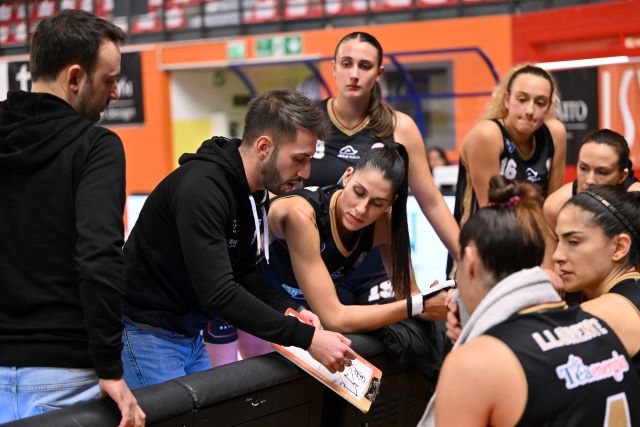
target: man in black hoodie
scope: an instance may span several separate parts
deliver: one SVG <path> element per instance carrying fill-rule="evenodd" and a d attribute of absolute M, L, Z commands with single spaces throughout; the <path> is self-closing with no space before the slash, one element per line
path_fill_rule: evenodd
<path fill-rule="evenodd" d="M 31 55 L 32 92 L 11 92 L 0 105 L 0 288 L 0 424 L 107 394 L 121 409 L 123 426 L 144 426 L 144 415 L 123 379 L 121 359 L 121 309 L 124 290 L 123 215 L 125 192 L 125 164 L 122 143 L 114 133 L 95 124 L 107 104 L 118 96 L 116 80 L 120 72 L 120 46 L 125 36 L 117 27 L 86 12 L 67 10 L 41 21 L 32 39 Z"/>
<path fill-rule="evenodd" d="M 242 141 L 216 137 L 204 142 L 196 154 L 184 154 L 180 159 L 180 167 L 167 176 L 149 195 L 125 246 L 127 288 L 123 358 L 127 383 L 133 388 L 146 386 L 207 369 L 210 365 L 201 334 L 208 320 L 218 315 L 242 329 L 265 340 L 305 348 L 331 372 L 342 371 L 355 356 L 348 339 L 339 334 L 313 327 L 283 314 L 287 307 L 297 308 L 297 304 L 267 284 L 257 272 L 255 264 L 261 245 L 260 221 L 266 225 L 265 205 L 268 201 L 268 191 L 280 193 L 294 187 L 309 175 L 310 159 L 315 152 L 317 139 L 326 133 L 324 117 L 314 104 L 298 92 L 278 89 L 253 99 L 247 113 Z"/>

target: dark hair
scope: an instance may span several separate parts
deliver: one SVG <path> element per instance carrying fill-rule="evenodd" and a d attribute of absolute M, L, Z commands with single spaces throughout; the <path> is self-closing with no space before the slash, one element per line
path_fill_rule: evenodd
<path fill-rule="evenodd" d="M 33 82 L 41 79 L 54 80 L 60 71 L 71 64 L 79 64 L 90 77 L 93 72 L 101 44 L 107 40 L 119 45 L 124 44 L 125 36 L 122 30 L 109 22 L 87 12 L 79 10 L 66 9 L 50 17 L 43 19 L 38 25 L 32 38 L 30 52 L 30 70 Z"/>
<path fill-rule="evenodd" d="M 252 144 L 261 135 L 267 134 L 274 139 L 274 143 L 277 149 L 281 142 L 294 142 L 298 129 L 304 129 L 316 135 L 320 139 L 324 139 L 328 132 L 328 124 L 323 113 L 315 104 L 300 92 L 289 89 L 271 91 L 256 97 L 250 101 L 245 119 L 244 130 L 242 139 L 244 144 Z"/>
<path fill-rule="evenodd" d="M 408 155 L 404 145 L 394 143 L 392 144 L 385 144 L 380 147 L 373 148 L 364 155 L 354 167 L 354 172 L 361 170 L 372 169 L 381 172 L 384 178 L 391 183 L 393 192 L 396 196 L 392 206 L 391 215 L 391 221 L 392 239 L 391 244 L 392 262 L 390 278 L 397 298 L 407 298 L 410 294 L 410 250 L 406 208 L 408 192 Z"/>
<path fill-rule="evenodd" d="M 628 256 L 624 264 L 625 267 L 632 267 L 640 261 L 640 192 L 626 192 L 620 186 L 612 185 L 595 185 L 571 198 L 563 207 L 574 205 L 591 214 L 589 221 L 590 225 L 600 228 L 608 239 L 623 233 L 630 236 L 632 243 Z"/>
<path fill-rule="evenodd" d="M 630 159 L 630 152 L 628 143 L 622 135 L 607 128 L 594 131 L 585 137 L 582 142 L 583 145 L 590 142 L 610 146 L 615 151 L 619 158 L 618 161 L 618 167 L 621 172 L 627 167 L 630 176 L 633 176 L 633 170 L 632 163 Z"/>
<path fill-rule="evenodd" d="M 430 152 L 434 151 L 438 153 L 440 157 L 444 160 L 446 165 L 450 164 L 449 158 L 448 160 L 446 153 L 443 148 L 442 148 L 438 146 L 431 146 L 427 148 L 427 154 Z"/>
<path fill-rule="evenodd" d="M 368 127 L 373 133 L 374 138 L 379 139 L 383 139 L 393 134 L 395 125 L 395 117 L 392 107 L 387 103 L 383 101 L 382 90 L 379 82 L 376 82 L 372 90 L 367 112 L 370 118 Z M 376 49 L 378 56 L 377 64 L 379 68 L 382 64 L 383 58 L 383 50 L 381 45 L 373 35 L 365 32 L 352 32 L 343 37 L 336 46 L 334 57 L 337 61 L 338 49 L 345 41 L 354 40 L 370 44 Z"/>
<path fill-rule="evenodd" d="M 474 241 L 484 266 L 493 276 L 495 284 L 509 275 L 526 268 L 538 266 L 542 263 L 545 249 L 545 237 L 550 231 L 544 219 L 542 210 L 543 198 L 537 186 L 508 179 L 497 174 L 491 178 L 489 185 L 489 194 L 490 206 L 477 210 L 460 230 L 460 251 L 463 255 L 465 247 Z"/>

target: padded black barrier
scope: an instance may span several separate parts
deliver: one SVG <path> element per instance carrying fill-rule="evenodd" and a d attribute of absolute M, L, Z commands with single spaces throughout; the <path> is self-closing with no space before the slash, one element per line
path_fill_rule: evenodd
<path fill-rule="evenodd" d="M 300 369 L 279 355 L 274 353 L 229 364 L 210 370 L 141 389 L 134 392 L 147 417 L 147 426 L 156 427 L 224 426 L 251 427 L 291 426 L 328 427 L 347 427 L 402 426 L 415 425 L 423 412 L 433 387 L 418 369 L 389 360 L 380 341 L 368 335 L 354 334 L 347 336 L 352 340 L 354 349 L 383 371 L 380 393 L 368 413 L 364 414 Z M 5 425 L 19 427 L 49 426 L 54 427 L 79 426 L 104 427 L 118 426 L 120 412 L 110 399 L 99 399 Z"/>

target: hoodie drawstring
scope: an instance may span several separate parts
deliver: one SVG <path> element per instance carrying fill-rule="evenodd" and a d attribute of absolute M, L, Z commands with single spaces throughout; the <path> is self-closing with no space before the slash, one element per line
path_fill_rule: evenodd
<path fill-rule="evenodd" d="M 264 205 L 264 198 L 261 206 L 261 210 L 263 225 L 263 237 L 264 241 L 263 244 L 265 255 L 265 259 L 269 265 L 269 241 L 268 220 L 265 206 Z M 261 251 L 261 242 L 260 235 L 259 222 L 256 205 L 255 201 L 252 195 L 249 195 L 250 204 L 251 204 L 255 227 L 257 248 L 257 256 L 259 256 Z M 268 194 L 265 191 L 265 200 Z"/>

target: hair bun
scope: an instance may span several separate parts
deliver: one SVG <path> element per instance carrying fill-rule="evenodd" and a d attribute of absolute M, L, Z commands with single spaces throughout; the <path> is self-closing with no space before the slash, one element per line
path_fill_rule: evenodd
<path fill-rule="evenodd" d="M 500 205 L 507 204 L 516 197 L 520 195 L 520 186 L 518 182 L 514 180 L 506 178 L 500 175 L 494 175 L 490 180 L 488 193 L 490 205 Z"/>
<path fill-rule="evenodd" d="M 526 182 L 520 182 L 516 180 L 506 178 L 500 175 L 495 175 L 490 179 L 488 192 L 489 202 L 489 206 L 513 207 L 522 203 L 530 208 L 532 203 L 542 206 L 543 202 L 543 198 L 539 187 L 533 184 Z"/>

